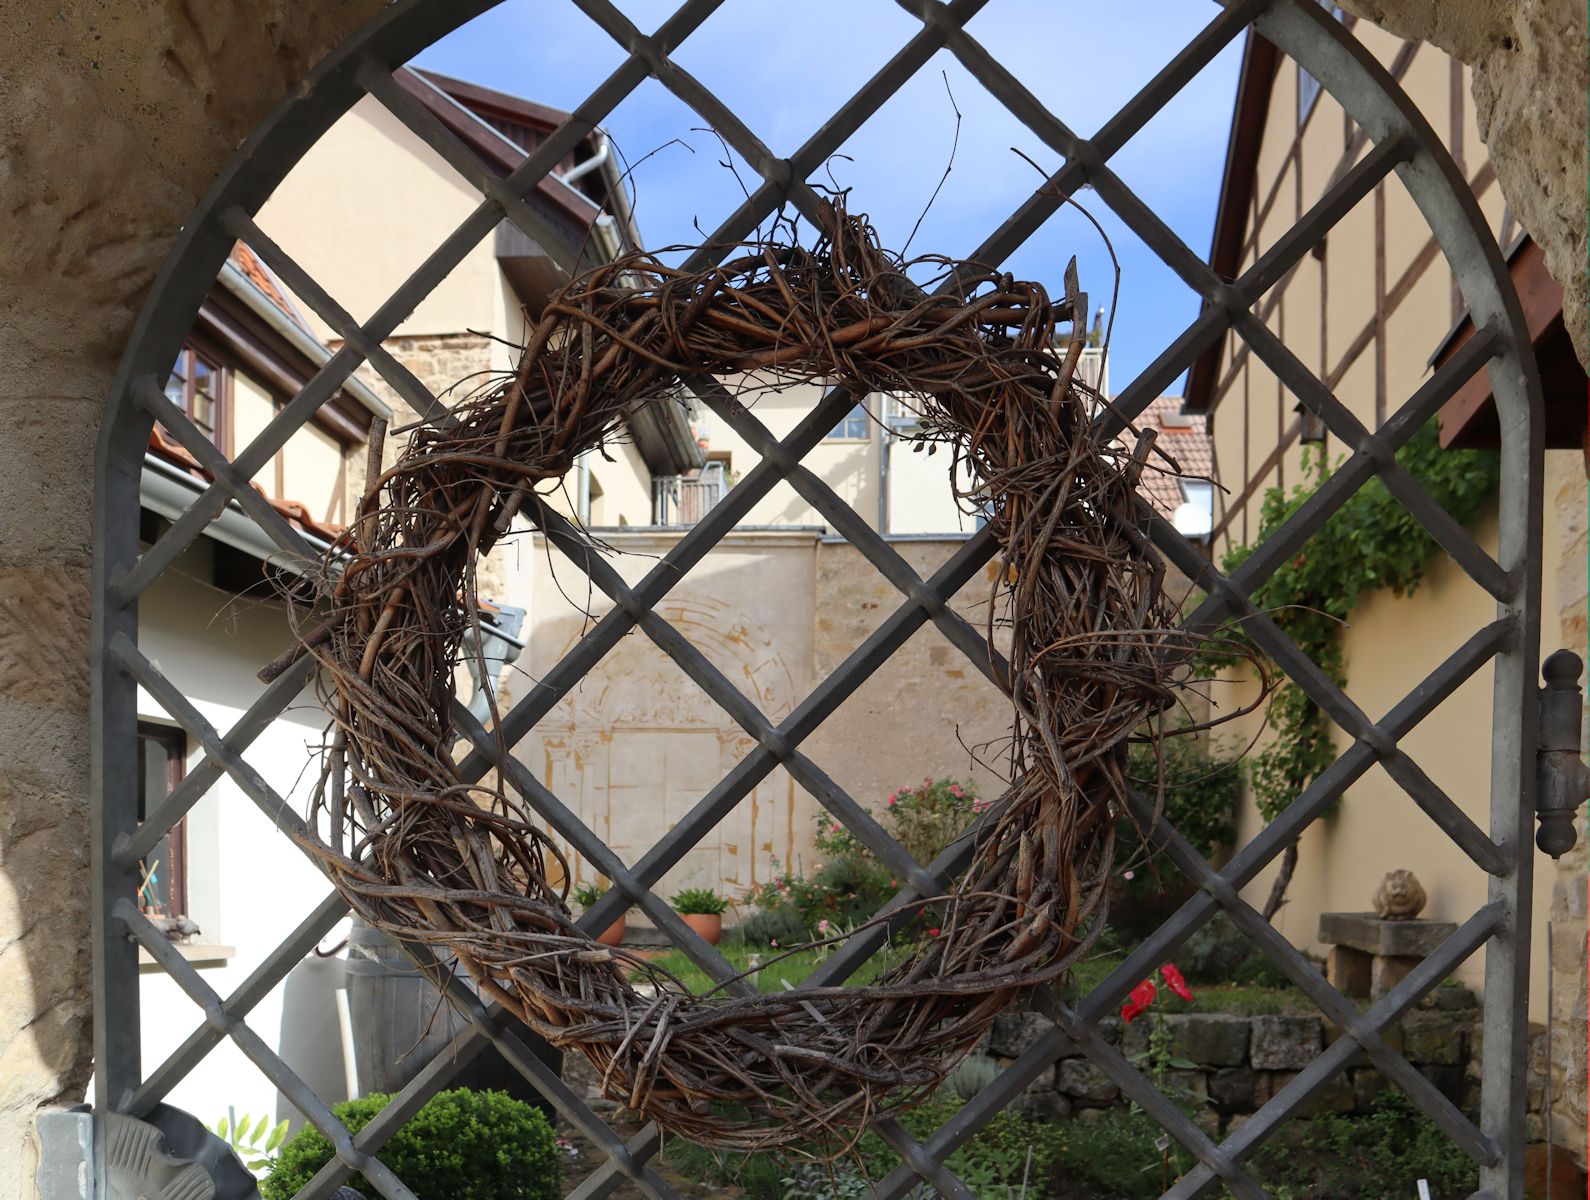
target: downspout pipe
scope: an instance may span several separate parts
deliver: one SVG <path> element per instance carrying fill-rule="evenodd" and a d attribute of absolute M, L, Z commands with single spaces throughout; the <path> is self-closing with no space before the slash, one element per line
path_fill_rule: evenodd
<path fill-rule="evenodd" d="M 891 515 L 889 497 L 891 454 L 894 435 L 888 419 L 888 402 L 886 396 L 882 401 L 884 408 L 884 418 L 879 424 L 879 474 L 878 533 L 886 535 L 890 532 Z"/>
<path fill-rule="evenodd" d="M 624 177 L 614 154 L 611 140 L 605 131 L 597 130 L 602 146 L 593 156 L 580 164 L 575 170 L 602 169 L 609 201 L 608 207 L 620 227 L 622 238 L 629 248 L 640 248 L 642 244 Z"/>
<path fill-rule="evenodd" d="M 557 176 L 558 180 L 566 185 L 571 185 L 591 173 L 604 167 L 612 156 L 612 143 L 604 131 L 596 130 L 598 147 L 593 154 L 580 162 L 568 171 Z"/>
<path fill-rule="evenodd" d="M 479 723 L 484 725 L 490 713 L 490 704 L 497 694 L 497 677 L 504 668 L 519 657 L 526 645 L 520 637 L 527 611 L 516 606 L 498 605 L 494 621 L 482 620 L 466 634 L 467 667 L 476 688 L 467 708 Z M 479 638 L 477 651 L 476 636 L 477 629 Z"/>
<path fill-rule="evenodd" d="M 591 469 L 588 451 L 577 458 L 576 509 L 578 520 L 583 526 L 589 526 L 591 522 Z"/>

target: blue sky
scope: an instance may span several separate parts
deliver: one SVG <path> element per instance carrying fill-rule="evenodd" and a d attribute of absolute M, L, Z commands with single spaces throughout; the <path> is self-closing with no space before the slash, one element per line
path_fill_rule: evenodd
<path fill-rule="evenodd" d="M 900 249 L 944 172 L 956 130 L 950 94 L 963 116 L 954 168 L 911 245 L 912 253 L 967 254 L 1032 192 L 1040 178 L 1011 148 L 1016 147 L 1050 171 L 1060 162 L 945 52 L 922 68 L 841 150 L 829 167 L 839 184 L 851 188 L 851 207 L 871 215 L 887 248 Z M 674 59 L 730 106 L 776 155 L 791 154 L 910 37 L 918 22 L 891 0 L 729 0 L 686 41 Z M 992 0 L 967 29 L 1077 133 L 1092 134 L 1220 10 L 1198 0 L 1149 0 L 1080 4 L 1067 0 Z M 509 0 L 422 53 L 416 64 L 561 108 L 577 105 L 621 63 L 622 49 L 572 4 Z M 630 161 L 656 150 L 633 174 L 641 232 L 652 248 L 701 240 L 694 226 L 711 232 L 743 196 L 702 118 L 650 79 L 603 122 Z M 1195 251 L 1209 248 L 1239 64 L 1240 41 L 1230 46 L 1112 160 L 1112 167 Z M 1111 355 L 1111 388 L 1123 388 L 1196 315 L 1197 298 L 1088 190 L 1077 197 L 1103 225 L 1120 260 L 1121 280 Z M 1061 292 L 1064 264 L 1074 253 L 1093 306 L 1108 305 L 1115 275 L 1104 243 L 1085 217 L 1067 207 L 1007 260 L 1006 268 Z M 672 13 L 671 0 L 619 0 L 619 8 L 648 33 Z M 749 186 L 754 174 L 739 164 Z"/>

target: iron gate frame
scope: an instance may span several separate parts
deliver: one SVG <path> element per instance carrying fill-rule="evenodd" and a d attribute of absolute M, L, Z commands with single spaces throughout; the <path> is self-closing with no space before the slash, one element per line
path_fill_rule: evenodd
<path fill-rule="evenodd" d="M 1353 453 L 1322 487 L 1229 577 L 1144 504 L 1143 526 L 1154 547 L 1208 596 L 1184 623 L 1198 630 L 1239 618 L 1256 642 L 1351 739 L 1351 746 L 1278 817 L 1218 871 L 1162 820 L 1150 838 L 1199 890 L 1075 1008 L 1044 992 L 1036 1004 L 1053 1026 L 937 1132 L 920 1143 L 892 1120 L 877 1127 L 902 1162 L 875 1186 L 878 1197 L 901 1197 L 922 1181 L 959 1200 L 973 1197 L 944 1161 L 1058 1057 L 1068 1038 L 1200 1161 L 1166 1196 L 1198 1197 L 1220 1182 L 1245 1200 L 1267 1195 L 1240 1163 L 1361 1049 L 1481 1166 L 1481 1198 L 1521 1198 L 1540 587 L 1542 399 L 1522 310 L 1474 197 L 1427 122 L 1379 64 L 1312 0 L 1233 0 L 1090 139 L 1077 137 L 964 29 L 988 0 L 897 0 L 922 26 L 789 158 L 778 158 L 709 90 L 668 57 L 724 0 L 687 0 L 651 35 L 642 34 L 607 0 L 574 0 L 627 54 L 623 62 L 519 168 L 500 178 L 393 81 L 392 70 L 496 1 L 399 0 L 325 59 L 246 141 L 186 223 L 136 324 L 114 385 L 96 456 L 92 849 L 96 1096 L 109 1110 L 144 1116 L 223 1038 L 230 1038 L 333 1143 L 337 1156 L 299 1195 L 322 1198 L 356 1170 L 390 1200 L 413 1200 L 411 1191 L 375 1156 L 385 1141 L 479 1050 L 492 1044 L 609 1157 L 570 1196 L 595 1200 L 630 1178 L 657 1200 L 675 1195 L 646 1163 L 662 1145 L 654 1124 L 625 1143 L 543 1063 L 507 1014 L 453 978 L 445 990 L 470 1024 L 356 1137 L 245 1022 L 250 1011 L 348 910 L 333 892 L 227 998 L 221 998 L 134 905 L 136 862 L 224 773 L 283 829 L 304 821 L 242 757 L 251 742 L 308 684 L 308 657 L 271 683 L 229 732 L 217 731 L 137 647 L 137 597 L 232 503 L 258 522 L 290 563 L 316 557 L 299 535 L 248 484 L 250 477 L 366 361 L 418 412 L 446 423 L 447 409 L 381 345 L 415 304 L 505 218 L 533 233 L 538 220 L 522 199 L 570 149 L 649 76 L 719 131 L 761 180 L 710 241 L 736 242 L 786 202 L 810 219 L 818 197 L 805 180 L 932 56 L 944 48 L 1064 163 L 970 257 L 997 266 L 1085 183 L 1205 302 L 1199 314 L 1099 417 L 1107 432 L 1120 432 L 1213 341 L 1232 330 Z M 783 441 L 714 380 L 692 380 L 694 392 L 761 455 L 759 463 L 633 587 L 561 518 L 542 529 L 614 605 L 491 735 L 459 704 L 453 715 L 472 749 L 462 768 L 467 779 L 498 767 L 533 808 L 615 885 L 580 921 L 594 931 L 634 903 L 714 978 L 734 974 L 650 889 L 766 773 L 781 765 L 908 883 L 890 906 L 940 892 L 970 856 L 970 837 L 919 865 L 798 746 L 915 631 L 930 622 L 990 676 L 998 655 L 948 603 L 998 549 L 984 529 L 925 581 L 801 460 L 858 397 L 834 387 Z M 1177 92 L 1250 25 L 1311 73 L 1369 135 L 1369 151 L 1235 282 L 1219 279 L 1106 164 Z M 1389 994 L 1361 1015 L 1238 892 L 1376 761 L 1489 877 L 1488 901 Z M 666 592 L 779 480 L 787 480 L 903 594 L 903 603 L 776 727 L 653 608 Z M 1248 599 L 1354 491 L 1377 477 L 1498 606 L 1498 613 L 1379 721 L 1372 720 Z M 1473 316 L 1476 335 L 1373 433 L 1252 313 L 1252 307 L 1322 235 L 1395 170 L 1441 245 Z M 513 756 L 497 761 L 497 737 L 510 748 L 628 631 L 643 631 L 754 739 L 756 747 L 653 848 L 628 867 Z M 1342 1036 L 1218 1146 L 1103 1037 L 1097 1026 L 1126 993 L 1217 912 L 1224 912 L 1342 1031 Z M 369 94 L 481 192 L 481 203 L 363 324 L 252 223 L 270 190 L 328 128 Z M 245 450 L 228 463 L 158 386 L 235 239 L 243 241 L 345 341 Z M 1489 369 L 1502 427 L 1499 560 L 1491 557 L 1396 464 L 1394 454 L 1481 365 Z M 1384 1042 L 1380 1033 L 1481 945 L 1487 945 L 1482 1100 L 1478 1127 Z M 1466 679 L 1495 661 L 1490 832 L 1480 829 L 1397 745 Z M 156 419 L 210 470 L 215 482 L 140 556 L 137 502 L 143 450 Z M 140 683 L 203 749 L 205 758 L 140 826 L 131 760 Z M 137 948 L 142 945 L 204 1013 L 194 1033 L 146 1078 L 139 1043 Z M 841 983 L 887 934 L 877 928 L 852 938 L 813 975 L 813 985 Z"/>

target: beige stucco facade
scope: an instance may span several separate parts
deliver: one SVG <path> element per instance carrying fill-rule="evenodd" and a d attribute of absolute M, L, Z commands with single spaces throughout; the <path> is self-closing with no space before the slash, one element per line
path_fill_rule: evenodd
<path fill-rule="evenodd" d="M 520 743 L 518 757 L 627 862 L 634 863 L 757 746 L 753 738 L 639 632 L 630 634 Z M 775 725 L 784 720 L 905 598 L 850 546 L 810 528 L 736 530 L 670 591 L 657 610 Z M 993 796 L 1000 790 L 1000 739 L 1010 731 L 1009 702 L 932 627 L 923 629 L 838 708 L 801 749 L 859 802 L 881 812 L 886 795 L 927 775 L 956 777 Z M 654 888 L 665 897 L 685 886 L 712 887 L 737 900 L 781 866 L 810 873 L 819 804 L 777 767 Z M 577 570 L 536 536 L 529 540 L 535 573 L 529 658 L 509 674 L 508 690 L 524 695 L 610 607 L 579 586 Z M 624 579 L 635 583 L 679 540 L 682 530 L 597 530 Z M 964 538 L 895 539 L 894 547 L 925 578 L 961 547 Z M 982 623 L 990 581 L 980 573 L 954 605 L 969 620 Z M 576 879 L 590 880 L 593 868 L 574 857 Z"/>
<path fill-rule="evenodd" d="M 380 104 L 368 97 L 357 104 L 299 161 L 262 208 L 257 222 L 356 319 L 365 321 L 481 202 L 481 193 Z M 443 401 L 450 403 L 512 371 L 528 328 L 524 307 L 497 259 L 490 236 L 472 248 L 455 269 L 397 326 L 387 345 Z M 588 474 L 592 524 L 646 525 L 651 521 L 651 474 L 632 445 L 621 442 L 604 454 L 584 455 L 580 470 Z M 393 422 L 397 429 L 415 420 L 415 412 L 366 364 L 358 374 L 406 416 Z M 548 502 L 569 516 L 577 510 L 577 488 L 572 478 L 565 487 L 548 490 Z M 306 314 L 316 333 L 336 346 L 340 336 L 312 312 Z M 386 454 L 390 464 L 407 439 L 395 435 Z M 526 599 L 498 596 L 502 601 L 522 606 Z M 361 187 L 360 180 L 381 180 L 380 187 Z"/>
<path fill-rule="evenodd" d="M 352 491 L 349 472 L 359 461 L 359 455 L 324 428 L 313 424 L 302 427 L 255 475 L 252 480 L 272 498 L 302 503 L 314 521 L 343 526 L 349 522 Z M 245 369 L 234 369 L 229 379 L 229 418 L 233 453 L 247 446 L 267 425 L 284 401 Z"/>
<path fill-rule="evenodd" d="M 402 283 L 428 250 L 461 223 L 480 202 L 480 193 L 377 102 L 367 97 L 335 124 L 279 186 L 262 209 L 258 223 L 357 319 L 366 319 Z M 512 368 L 528 328 L 522 308 L 487 238 L 398 326 L 392 338 L 434 392 L 467 391 Z M 865 401 L 873 417 L 860 435 L 825 439 L 804 461 L 872 526 L 898 533 L 961 533 L 975 525 L 958 507 L 948 481 L 949 455 L 919 453 L 883 419 L 903 411 L 876 395 Z M 593 526 L 646 526 L 654 521 L 652 476 L 632 444 L 620 439 L 605 454 L 587 454 L 565 486 L 546 491 L 551 506 L 572 517 L 588 494 L 587 521 Z M 727 380 L 776 436 L 787 437 L 822 394 L 818 385 Z M 724 421 L 702 408 L 691 423 L 708 455 L 724 463 L 731 481 L 751 471 L 760 458 Z M 785 483 L 756 503 L 741 524 L 776 527 L 827 527 L 821 513 Z M 472 333 L 490 335 L 467 365 L 448 355 L 421 371 L 419 348 L 461 343 Z M 337 334 L 311 313 L 316 332 L 336 345 Z M 366 366 L 360 376 L 379 389 L 379 378 Z M 381 179 L 379 189 L 355 186 L 363 179 Z"/>
<path fill-rule="evenodd" d="M 306 267 L 352 316 L 363 322 L 409 277 L 432 247 L 465 220 L 481 201 L 481 194 L 377 101 L 366 97 L 335 123 L 286 177 L 259 212 L 258 223 L 293 258 Z M 394 332 L 400 338 L 458 334 L 471 329 L 522 343 L 525 325 L 520 306 L 499 267 L 490 238 L 475 246 L 431 294 L 422 300 Z M 488 362 L 492 369 L 507 370 L 512 363 L 510 346 L 493 344 Z M 340 336 L 311 314 L 309 318 L 321 337 L 334 340 Z"/>
<path fill-rule="evenodd" d="M 1465 310 L 1451 274 L 1402 184 L 1392 176 L 1356 207 L 1257 309 L 1265 321 L 1369 428 L 1393 414 L 1429 375 L 1428 361 Z M 1485 901 L 1487 878 L 1385 772 L 1375 767 L 1346 792 L 1336 812 L 1312 826 L 1300 840 L 1297 869 L 1275 923 L 1295 944 L 1323 953 L 1316 937 L 1320 912 L 1367 910 L 1378 881 L 1393 867 L 1414 869 L 1430 895 L 1427 917 L 1462 922 Z M 1358 605 L 1341 634 L 1349 696 L 1373 719 L 1386 713 L 1496 612 L 1495 602 L 1443 554 L 1436 555 L 1414 595 L 1373 594 Z M 1218 479 L 1214 559 L 1257 537 L 1264 493 L 1308 484 L 1295 399 L 1234 335 L 1227 338 L 1211 420 Z M 1585 860 L 1579 852 L 1560 865 L 1535 855 L 1529 1015 L 1544 1023 L 1550 1009 L 1558 1031 L 1558 1141 L 1583 1153 Z M 1366 149 L 1331 97 L 1321 94 L 1299 129 L 1300 73 L 1283 59 L 1274 87 L 1258 157 L 1242 267 L 1250 266 Z M 1352 31 L 1401 80 L 1472 183 L 1491 233 L 1509 250 L 1523 233 L 1497 184 L 1476 124 L 1468 69 L 1430 45 L 1413 46 L 1361 21 Z M 1482 829 L 1489 825 L 1492 671 L 1480 671 L 1398 745 Z M 1542 648 L 1585 650 L 1585 464 L 1577 451 L 1547 452 Z M 1234 745 L 1269 737 L 1259 713 L 1227 729 Z M 1470 529 L 1481 546 L 1494 555 L 1497 537 L 1494 503 Z M 1268 897 L 1277 867 L 1271 865 L 1244 892 L 1257 905 Z M 1483 977 L 1483 950 L 1456 972 L 1458 978 L 1478 986 Z M 1263 822 L 1250 803 L 1242 812 L 1241 839 L 1253 837 Z M 1346 457 L 1340 443 L 1327 435 L 1323 450 L 1332 464 Z M 1228 706 L 1252 688 L 1232 685 L 1215 695 Z M 1352 740 L 1334 729 L 1338 751 Z M 1548 994 L 1548 960 L 1557 968 Z"/>
<path fill-rule="evenodd" d="M 943 446 L 933 455 L 913 450 L 907 423 L 914 419 L 913 402 L 876 393 L 862 400 L 867 419 L 841 423 L 804 457 L 803 463 L 859 514 L 867 526 L 894 534 L 959 534 L 976 528 L 974 518 L 963 511 L 951 485 L 951 456 Z M 812 410 L 823 394 L 822 384 L 757 379 L 724 381 L 771 433 L 786 438 Z M 821 512 L 787 483 L 780 483 L 753 506 L 740 524 L 758 526 L 832 528 Z M 741 478 L 760 461 L 760 456 L 726 421 L 703 409 L 694 423 L 708 457 L 724 463 L 732 480 Z"/>
<path fill-rule="evenodd" d="M 1448 268 L 1407 191 L 1394 174 L 1351 211 L 1257 307 L 1266 324 L 1370 427 L 1394 411 L 1428 375 L 1427 361 L 1465 311 Z M 1258 502 L 1267 487 L 1291 488 L 1304 482 L 1296 400 L 1233 332 L 1226 337 L 1211 423 L 1224 494 L 1216 492 L 1217 556 L 1227 545 L 1245 543 L 1258 532 Z M 1343 172 L 1370 149 L 1329 94 L 1320 94 L 1299 131 L 1299 70 L 1284 60 L 1274 87 L 1256 169 L 1257 182 L 1241 266 L 1244 270 L 1273 245 Z M 1360 21 L 1352 33 L 1395 72 L 1471 181 L 1491 233 L 1507 247 L 1523 233 L 1502 196 L 1474 124 L 1472 103 L 1466 102 L 1465 68 L 1429 45 L 1405 50 L 1403 41 Z M 1341 456 L 1341 444 L 1326 442 L 1332 460 Z"/>

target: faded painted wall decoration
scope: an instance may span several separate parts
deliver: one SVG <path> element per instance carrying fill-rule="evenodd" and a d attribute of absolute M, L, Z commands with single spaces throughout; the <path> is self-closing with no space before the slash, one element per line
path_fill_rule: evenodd
<path fill-rule="evenodd" d="M 643 637 L 631 636 L 612 652 L 592 678 L 566 698 L 540 726 L 539 766 L 544 782 L 627 862 L 636 861 L 745 757 L 756 744 L 664 654 Z M 686 886 L 711 887 L 735 897 L 770 876 L 777 862 L 788 863 L 798 857 L 797 826 L 802 834 L 811 823 L 810 803 L 781 769 L 771 774 L 666 876 L 663 893 Z M 678 629 L 774 722 L 786 717 L 799 698 L 794 671 L 783 658 L 769 629 L 717 597 L 694 594 L 665 601 L 656 611 Z M 590 866 L 580 863 L 574 871 L 579 882 L 589 877 Z M 560 646 L 567 653 L 579 638 L 577 628 Z"/>

